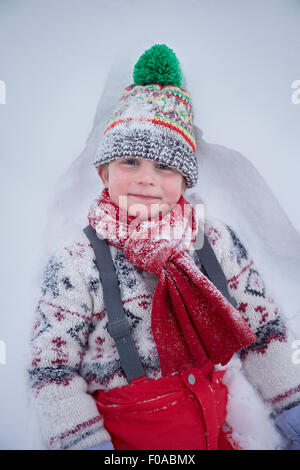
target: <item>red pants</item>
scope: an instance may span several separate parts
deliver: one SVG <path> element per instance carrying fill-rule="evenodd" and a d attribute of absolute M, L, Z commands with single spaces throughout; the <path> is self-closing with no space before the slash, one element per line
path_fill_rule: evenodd
<path fill-rule="evenodd" d="M 98 391 L 94 393 L 98 409 L 104 420 L 104 425 L 111 436 L 114 447 L 118 450 L 230 450 L 239 448 L 230 438 L 230 434 L 226 433 L 222 429 L 225 422 L 227 399 L 227 388 L 221 381 L 225 371 L 211 372 L 212 365 L 208 364 L 205 368 L 193 368 L 183 373 L 160 378 L 156 380 L 149 380 L 144 377 L 135 380 L 129 385 L 113 389 L 108 392 Z"/>

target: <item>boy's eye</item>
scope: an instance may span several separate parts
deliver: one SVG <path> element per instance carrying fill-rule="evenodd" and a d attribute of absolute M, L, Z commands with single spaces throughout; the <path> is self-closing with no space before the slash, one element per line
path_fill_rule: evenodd
<path fill-rule="evenodd" d="M 133 166 L 134 166 L 139 163 L 138 162 L 136 159 L 127 159 L 122 161 L 123 164 L 127 164 Z M 171 170 L 171 166 L 170 168 L 168 165 L 160 163 L 157 164 L 157 165 L 159 169 L 166 170 Z"/>
<path fill-rule="evenodd" d="M 168 170 L 169 169 L 168 165 L 162 164 L 158 164 L 159 167 L 164 167 L 159 169 L 164 169 Z"/>
<path fill-rule="evenodd" d="M 132 159 L 127 160 L 123 161 L 123 163 L 128 164 L 133 164 L 137 163 L 136 160 Z"/>

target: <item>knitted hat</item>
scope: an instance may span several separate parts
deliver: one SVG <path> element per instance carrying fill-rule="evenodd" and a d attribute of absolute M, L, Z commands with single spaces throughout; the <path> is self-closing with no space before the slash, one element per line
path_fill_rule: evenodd
<path fill-rule="evenodd" d="M 178 60 L 174 52 L 164 44 L 157 44 L 144 52 L 135 65 L 133 76 L 134 83 L 125 88 L 111 119 L 106 126 L 97 148 L 94 164 L 96 168 L 113 160 L 130 157 L 150 159 L 174 168 L 183 175 L 189 188 L 197 184 L 198 172 L 198 167 L 195 154 L 196 148 L 195 136 L 192 121 L 192 103 L 188 92 L 181 87 L 181 72 Z"/>

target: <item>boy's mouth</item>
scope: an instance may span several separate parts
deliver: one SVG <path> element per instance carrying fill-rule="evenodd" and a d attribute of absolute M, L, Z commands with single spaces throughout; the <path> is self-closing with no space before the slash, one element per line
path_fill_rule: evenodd
<path fill-rule="evenodd" d="M 158 200 L 161 198 L 153 196 L 149 196 L 138 194 L 129 194 L 129 196 L 133 196 L 137 198 L 148 200 Z"/>

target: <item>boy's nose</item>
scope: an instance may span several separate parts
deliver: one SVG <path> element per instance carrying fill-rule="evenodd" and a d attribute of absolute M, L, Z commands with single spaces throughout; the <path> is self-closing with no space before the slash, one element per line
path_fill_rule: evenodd
<path fill-rule="evenodd" d="M 155 184 L 155 176 L 151 170 L 140 169 L 142 170 L 138 172 L 136 182 L 139 184 Z"/>

